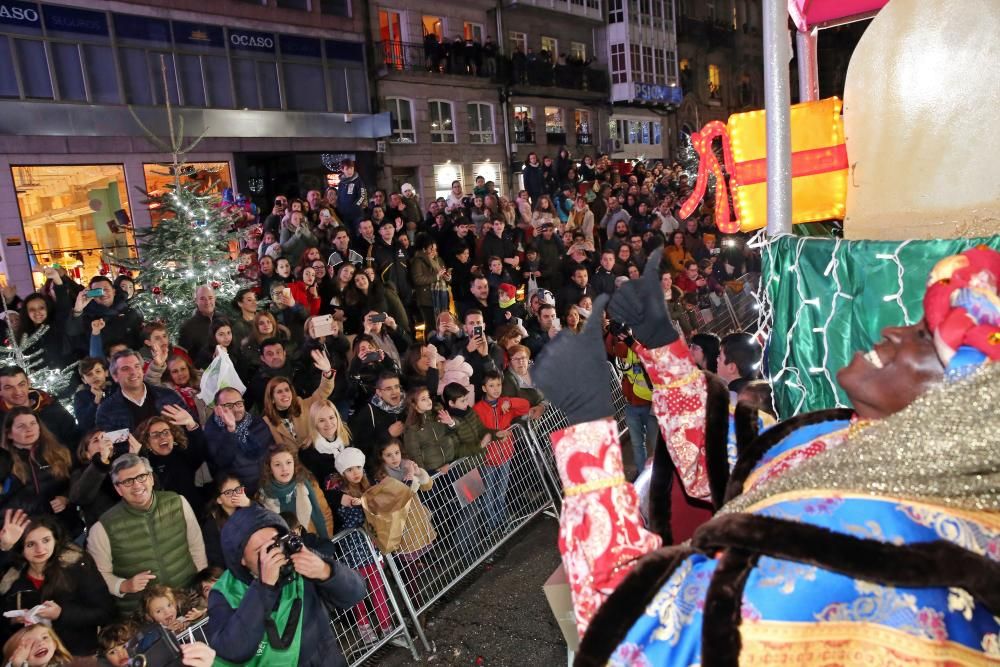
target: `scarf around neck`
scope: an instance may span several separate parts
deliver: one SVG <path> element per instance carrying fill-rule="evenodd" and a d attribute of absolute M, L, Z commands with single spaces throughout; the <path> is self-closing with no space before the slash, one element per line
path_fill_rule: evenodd
<path fill-rule="evenodd" d="M 313 442 L 314 449 L 321 454 L 337 456 L 346 446 L 342 439 L 338 436 L 335 440 L 331 441 L 327 439 L 318 432 Z"/>
<path fill-rule="evenodd" d="M 400 401 L 399 405 L 394 407 L 385 402 L 381 397 L 376 394 L 371 398 L 371 404 L 375 407 L 388 413 L 397 415 L 402 413 L 405 408 L 405 401 Z"/>
<path fill-rule="evenodd" d="M 311 484 L 293 479 L 285 484 L 272 480 L 263 491 L 265 495 L 276 501 L 278 508 L 276 513 L 287 512 L 293 512 L 301 525 L 306 529 L 312 528 L 322 539 L 329 539 L 326 522 Z"/>

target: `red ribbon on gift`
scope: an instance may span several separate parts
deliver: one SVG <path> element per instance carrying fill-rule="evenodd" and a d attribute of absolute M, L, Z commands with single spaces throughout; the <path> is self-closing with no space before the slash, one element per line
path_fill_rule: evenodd
<path fill-rule="evenodd" d="M 699 167 L 694 190 L 680 209 L 680 217 L 685 220 L 694 212 L 703 199 L 707 188 L 707 176 L 710 169 L 716 180 L 715 215 L 715 223 L 721 233 L 734 233 L 739 231 L 739 221 L 731 219 L 728 190 L 722 169 L 712 147 L 715 139 L 720 138 L 722 142 L 723 155 L 726 171 L 730 174 L 735 174 L 735 169 L 726 124 L 721 121 L 711 121 L 699 132 L 693 132 L 690 138 L 692 146 L 699 156 Z"/>

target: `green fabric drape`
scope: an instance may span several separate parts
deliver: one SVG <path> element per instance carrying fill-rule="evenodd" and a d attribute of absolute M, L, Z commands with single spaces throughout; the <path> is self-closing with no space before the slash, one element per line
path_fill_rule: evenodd
<path fill-rule="evenodd" d="M 981 244 L 1000 250 L 1000 235 L 982 238 L 915 241 L 848 241 L 837 239 L 785 236 L 775 239 L 763 252 L 763 282 L 773 309 L 773 325 L 767 351 L 767 363 L 779 416 L 784 419 L 800 412 L 849 405 L 847 397 L 836 382 L 836 372 L 850 361 L 856 351 L 866 351 L 880 339 L 883 327 L 916 323 L 923 317 L 922 301 L 928 274 L 939 259 Z"/>

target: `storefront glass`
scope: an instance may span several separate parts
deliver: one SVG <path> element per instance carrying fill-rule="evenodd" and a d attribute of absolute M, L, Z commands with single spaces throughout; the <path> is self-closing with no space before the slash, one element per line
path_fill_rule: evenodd
<path fill-rule="evenodd" d="M 102 254 L 111 257 L 136 257 L 136 252 L 123 165 L 28 165 L 11 167 L 33 280 L 37 287 L 45 283 L 41 268 L 56 264 L 63 266 L 76 278 L 88 280 L 103 269 Z"/>
<path fill-rule="evenodd" d="M 220 195 L 227 189 L 232 187 L 229 162 L 197 162 L 184 165 L 185 172 L 181 180 L 182 184 L 187 185 L 197 184 L 199 191 L 204 192 L 215 184 L 215 191 Z M 167 186 L 174 184 L 174 178 L 170 173 L 170 167 L 146 163 L 143 165 L 146 190 L 150 195 L 164 195 L 167 191 Z M 150 217 L 154 226 L 158 224 L 160 216 L 154 204 L 150 208 Z"/>

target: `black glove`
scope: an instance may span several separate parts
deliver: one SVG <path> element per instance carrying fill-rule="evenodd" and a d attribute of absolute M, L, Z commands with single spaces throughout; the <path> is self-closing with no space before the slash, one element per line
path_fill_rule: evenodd
<path fill-rule="evenodd" d="M 577 334 L 564 330 L 544 347 L 531 373 L 533 380 L 549 401 L 563 412 L 571 425 L 602 419 L 614 414 L 611 386 L 612 379 L 603 340 L 603 326 L 604 312 L 609 296 L 601 295 L 594 302 L 592 312 L 581 332 Z"/>
<path fill-rule="evenodd" d="M 661 248 L 654 251 L 647 260 L 642 276 L 637 280 L 630 280 L 620 287 L 614 294 L 608 309 L 611 319 L 622 323 L 630 328 L 634 337 L 648 349 L 655 349 L 669 344 L 677 340 L 679 336 L 670 319 L 666 308 L 659 272 L 662 252 Z"/>

